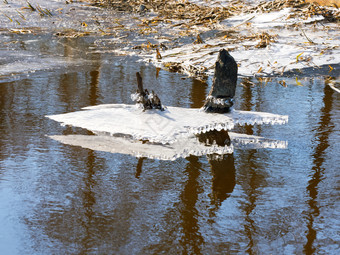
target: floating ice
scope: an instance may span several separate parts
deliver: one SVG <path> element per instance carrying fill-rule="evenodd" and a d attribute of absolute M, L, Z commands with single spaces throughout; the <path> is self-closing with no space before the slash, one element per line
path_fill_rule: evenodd
<path fill-rule="evenodd" d="M 47 57 L 26 57 L 25 55 L 25 59 L 21 59 L 10 63 L 2 64 L 0 72 L 0 76 L 6 76 L 18 74 L 33 73 L 37 71 L 50 70 L 55 68 L 66 67 L 72 65 L 74 66 L 86 63 L 87 61 L 82 59 L 76 60 L 71 60 L 65 61 L 65 59 L 56 57 L 51 58 Z"/>
<path fill-rule="evenodd" d="M 241 134 L 237 133 L 229 132 L 229 135 L 233 145 L 235 148 L 250 149 L 270 148 L 275 149 L 286 149 L 288 144 L 286 141 L 275 140 L 273 139 L 268 139 L 263 137 L 251 135 Z"/>
<path fill-rule="evenodd" d="M 207 113 L 199 109 L 195 109 L 175 107 L 167 107 L 165 111 L 155 110 L 150 110 L 144 111 L 135 105 L 117 104 L 102 105 L 87 107 L 80 111 L 56 115 L 51 115 L 47 117 L 63 124 L 79 127 L 89 130 L 97 134 L 106 134 L 115 135 L 122 134 L 130 137 L 136 140 L 147 140 L 154 143 L 171 144 L 181 139 L 186 138 L 192 135 L 203 133 L 213 130 L 229 130 L 233 128 L 235 124 L 285 124 L 288 120 L 288 116 L 261 112 L 251 112 L 234 110 L 228 114 Z"/>

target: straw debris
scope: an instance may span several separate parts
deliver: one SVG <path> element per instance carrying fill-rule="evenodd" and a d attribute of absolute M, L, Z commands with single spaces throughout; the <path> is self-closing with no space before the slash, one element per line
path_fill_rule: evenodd
<path fill-rule="evenodd" d="M 271 35 L 266 32 L 262 32 L 264 33 L 261 33 L 254 36 L 258 39 L 260 39 L 260 42 L 254 47 L 259 48 L 266 48 L 271 42 L 275 42 L 275 39 L 277 35 Z"/>
<path fill-rule="evenodd" d="M 214 7 L 197 5 L 188 1 L 176 1 L 172 0 L 168 1 L 160 0 L 150 0 L 146 1 L 142 0 L 91 0 L 96 5 L 110 7 L 119 11 L 126 12 L 140 12 L 141 6 L 143 6 L 143 11 L 151 11 L 157 13 L 162 21 L 174 19 L 181 20 L 188 20 L 186 24 L 190 26 L 195 25 L 207 25 L 221 21 L 229 17 L 243 13 L 266 13 L 274 11 L 279 11 L 288 7 L 293 9 L 293 17 L 303 17 L 306 19 L 312 16 L 319 15 L 323 16 L 328 22 L 339 22 L 339 8 L 335 5 L 331 10 L 329 7 L 320 5 L 315 2 L 307 2 L 304 0 L 285 0 L 263 1 L 254 5 L 238 0 L 231 1 L 227 7 Z"/>

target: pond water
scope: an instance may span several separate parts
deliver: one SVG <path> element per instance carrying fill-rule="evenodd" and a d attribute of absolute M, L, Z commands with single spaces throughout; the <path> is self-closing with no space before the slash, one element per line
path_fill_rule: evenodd
<path fill-rule="evenodd" d="M 283 77 L 274 77 L 266 83 L 256 78 L 239 78 L 235 109 L 260 111 L 289 115 L 289 123 L 281 126 L 251 126 L 236 127 L 237 132 L 257 135 L 288 142 L 288 149 L 237 149 L 219 161 L 210 156 L 193 156 L 173 161 L 164 161 L 96 151 L 58 143 L 46 135 L 75 134 L 87 134 L 86 130 L 61 126 L 44 116 L 76 111 L 86 106 L 110 103 L 132 103 L 130 96 L 136 89 L 135 71 L 141 72 L 144 84 L 158 93 L 165 105 L 192 108 L 201 107 L 211 84 L 211 79 L 206 83 L 175 73 L 170 73 L 140 62 L 136 58 L 98 52 L 94 37 L 58 38 L 46 32 L 38 36 L 31 34 L 16 34 L 1 32 L 0 37 L 0 184 L 0 249 L 3 254 L 254 254 L 338 254 L 340 239 L 339 173 L 340 157 L 340 95 L 329 86 L 324 76 L 290 74 Z M 335 69 L 329 74 L 338 82 L 339 72 Z M 286 86 L 279 84 L 284 79 Z"/>

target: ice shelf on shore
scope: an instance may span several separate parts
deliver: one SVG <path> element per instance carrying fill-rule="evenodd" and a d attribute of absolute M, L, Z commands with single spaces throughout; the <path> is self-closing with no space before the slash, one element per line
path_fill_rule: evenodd
<path fill-rule="evenodd" d="M 12 62 L 7 63 L 2 65 L 0 71 L 0 78 L 8 76 L 13 76 L 19 74 L 28 74 L 33 73 L 37 71 L 44 71 L 53 70 L 57 68 L 73 66 L 85 66 L 83 65 L 90 62 L 82 59 L 76 60 L 71 60 L 65 61 L 65 59 L 56 57 L 45 57 L 25 56 L 23 53 L 23 57 L 20 58 L 20 52 L 16 52 L 15 58 L 18 58 L 18 60 L 11 59 Z"/>
<path fill-rule="evenodd" d="M 211 154 L 223 155 L 233 153 L 234 148 L 250 149 L 267 148 L 278 148 L 285 149 L 287 146 L 287 142 L 268 139 L 261 137 L 234 133 L 230 132 L 229 134 L 232 141 L 232 146 L 221 146 L 215 145 L 207 146 L 199 142 L 195 136 L 190 136 L 167 145 L 151 143 L 146 143 L 139 141 L 121 137 L 100 135 L 96 136 L 84 135 L 58 135 L 48 136 L 52 139 L 68 145 L 77 146 L 93 150 L 131 155 L 138 157 L 145 157 L 153 159 L 166 160 L 175 160 L 178 158 L 184 158 L 191 155 L 200 156 Z"/>
<path fill-rule="evenodd" d="M 85 107 L 83 110 L 69 113 L 47 116 L 47 117 L 63 124 L 83 128 L 91 131 L 97 134 L 122 135 L 128 136 L 136 140 L 145 140 L 156 143 L 169 144 L 176 142 L 176 141 L 196 134 L 205 133 L 212 130 L 229 130 L 233 128 L 236 123 L 241 125 L 248 124 L 286 124 L 289 116 L 261 112 L 243 111 L 233 110 L 229 113 L 223 114 L 211 113 L 207 113 L 200 109 L 173 107 L 166 107 L 165 111 L 155 110 L 150 110 L 144 111 L 136 105 L 116 104 L 106 104 L 97 106 Z"/>

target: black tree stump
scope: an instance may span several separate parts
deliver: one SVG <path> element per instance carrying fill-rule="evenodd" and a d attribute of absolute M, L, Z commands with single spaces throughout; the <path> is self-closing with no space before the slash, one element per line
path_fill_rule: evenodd
<path fill-rule="evenodd" d="M 219 53 L 218 58 L 215 64 L 215 72 L 212 87 L 206 99 L 203 107 L 206 112 L 217 113 L 227 113 L 233 105 L 233 98 L 235 94 L 237 79 L 237 75 L 238 67 L 236 62 L 232 56 L 223 48 Z"/>

